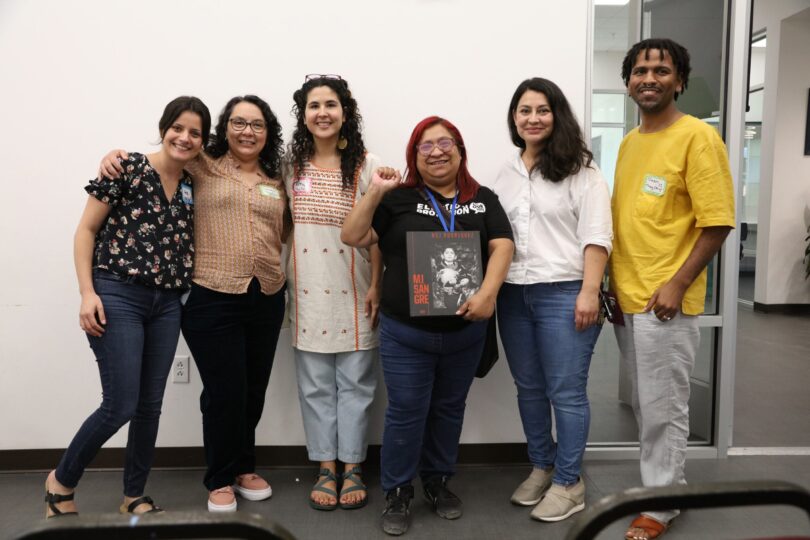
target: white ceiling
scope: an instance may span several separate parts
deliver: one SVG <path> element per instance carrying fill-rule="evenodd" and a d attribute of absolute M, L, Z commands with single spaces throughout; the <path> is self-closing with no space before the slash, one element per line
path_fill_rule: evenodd
<path fill-rule="evenodd" d="M 594 51 L 606 51 L 625 52 L 631 44 L 629 36 L 630 8 L 632 2 L 621 6 L 603 6 L 599 5 L 595 6 L 594 31 Z"/>

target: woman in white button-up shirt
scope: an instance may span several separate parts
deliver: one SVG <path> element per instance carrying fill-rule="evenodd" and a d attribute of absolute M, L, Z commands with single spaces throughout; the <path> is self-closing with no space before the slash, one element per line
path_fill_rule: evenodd
<path fill-rule="evenodd" d="M 518 390 L 518 403 L 533 471 L 512 495 L 512 503 L 525 506 L 536 505 L 530 516 L 541 521 L 559 521 L 584 508 L 584 484 L 579 474 L 589 429 L 590 412 L 586 390 L 588 372 L 593 349 L 601 328 L 598 322 L 600 285 L 612 242 L 612 226 L 609 190 L 583 139 L 582 132 L 561 89 L 552 82 L 538 77 L 521 82 L 514 94 L 508 112 L 510 135 L 519 151 L 503 166 L 493 186 L 510 220 L 514 232 L 515 256 L 498 298 L 499 328 L 507 359 Z M 556 421 L 557 443 L 551 435 L 551 408 Z"/>

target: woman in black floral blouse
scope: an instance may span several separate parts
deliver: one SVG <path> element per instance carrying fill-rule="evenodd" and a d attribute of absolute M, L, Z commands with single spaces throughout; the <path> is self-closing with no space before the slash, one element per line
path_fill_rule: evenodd
<path fill-rule="evenodd" d="M 181 313 L 180 297 L 191 285 L 193 254 L 193 195 L 191 178 L 183 167 L 199 154 L 208 137 L 211 122 L 209 110 L 198 98 L 183 96 L 168 103 L 158 124 L 161 140 L 160 151 L 147 155 L 132 153 L 123 164 L 125 172 L 117 179 L 100 177 L 86 185 L 89 198 L 75 235 L 74 256 L 81 296 L 80 325 L 87 335 L 97 360 L 103 392 L 101 406 L 87 418 L 71 442 L 57 467 L 46 479 L 46 517 L 76 513 L 73 491 L 87 466 L 104 443 L 129 421 L 129 430 L 124 471 L 124 501 L 118 510 L 135 514 L 161 511 L 151 499 L 143 494 L 153 456 L 163 395 L 179 337 Z"/>

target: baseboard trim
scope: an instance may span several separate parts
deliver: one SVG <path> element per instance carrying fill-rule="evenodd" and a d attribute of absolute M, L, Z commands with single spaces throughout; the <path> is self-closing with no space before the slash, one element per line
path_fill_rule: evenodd
<path fill-rule="evenodd" d="M 732 447 L 728 449 L 728 456 L 810 456 L 810 447 Z"/>
<path fill-rule="evenodd" d="M 753 302 L 753 307 L 754 311 L 766 313 L 778 313 L 788 315 L 810 315 L 810 304 L 764 304 L 757 302 Z"/>
<path fill-rule="evenodd" d="M 460 444 L 458 463 L 466 465 L 478 465 L 523 464 L 527 463 L 527 448 L 525 443 L 490 443 L 486 444 Z M 31 449 L 29 450 L 0 450 L 0 471 L 12 472 L 48 470 L 55 468 L 65 449 Z M 262 468 L 285 467 L 311 467 L 313 463 L 308 460 L 305 446 L 261 446 L 256 448 L 257 465 Z M 156 449 L 154 468 L 205 468 L 205 462 L 203 447 L 164 447 Z M 124 461 L 125 448 L 104 448 L 98 454 L 88 468 L 93 469 L 120 469 Z M 379 471 L 380 445 L 370 445 L 364 467 L 373 471 Z"/>

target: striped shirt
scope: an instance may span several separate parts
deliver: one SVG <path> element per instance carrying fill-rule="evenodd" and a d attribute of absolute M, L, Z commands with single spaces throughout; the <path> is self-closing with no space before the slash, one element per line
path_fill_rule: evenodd
<path fill-rule="evenodd" d="M 287 198 L 283 184 L 279 179 L 266 179 L 256 185 L 240 173 L 238 161 L 228 153 L 216 159 L 204 154 L 187 165 L 194 178 L 195 254 L 193 281 L 197 284 L 216 291 L 232 294 L 245 293 L 253 277 L 257 278 L 264 294 L 274 294 L 285 284 L 285 276 L 281 266 L 282 234 Z"/>

